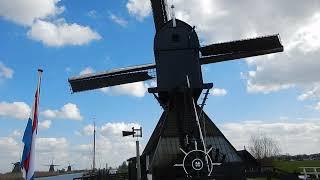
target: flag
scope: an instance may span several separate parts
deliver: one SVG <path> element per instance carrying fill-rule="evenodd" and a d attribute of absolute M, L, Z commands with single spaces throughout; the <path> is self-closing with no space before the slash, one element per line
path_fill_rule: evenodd
<path fill-rule="evenodd" d="M 39 69 L 38 72 L 39 72 L 39 76 L 38 83 L 35 95 L 35 98 L 32 110 L 29 117 L 22 141 L 24 145 L 23 153 L 21 161 L 21 166 L 23 174 L 23 177 L 27 180 L 33 180 L 34 178 L 35 166 L 35 143 L 37 131 L 38 121 L 38 116 L 39 96 L 40 92 L 41 76 L 42 70 Z"/>

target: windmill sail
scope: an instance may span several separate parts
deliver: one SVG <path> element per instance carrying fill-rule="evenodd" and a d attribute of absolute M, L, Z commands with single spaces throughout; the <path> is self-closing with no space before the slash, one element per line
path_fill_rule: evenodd
<path fill-rule="evenodd" d="M 201 64 L 206 64 L 220 62 L 224 61 L 237 59 L 249 57 L 274 53 L 283 51 L 283 47 L 280 41 L 279 35 L 272 35 L 268 36 L 250 39 L 236 41 L 221 43 L 214 44 L 206 46 L 200 48 L 200 51 L 203 57 L 199 59 Z"/>
<path fill-rule="evenodd" d="M 145 65 L 134 66 L 130 67 L 117 69 L 111 71 L 107 71 L 99 73 L 84 75 L 76 77 L 72 77 L 68 80 L 71 86 L 73 92 L 79 92 L 83 91 L 96 89 L 106 87 L 113 86 L 130 83 L 148 80 L 155 78 L 153 76 L 149 75 L 149 71 L 155 68 L 155 64 L 147 64 Z"/>
<path fill-rule="evenodd" d="M 168 20 L 166 9 L 166 1 L 164 0 L 151 0 L 151 4 L 153 13 L 154 22 L 156 30 L 157 32 Z"/>

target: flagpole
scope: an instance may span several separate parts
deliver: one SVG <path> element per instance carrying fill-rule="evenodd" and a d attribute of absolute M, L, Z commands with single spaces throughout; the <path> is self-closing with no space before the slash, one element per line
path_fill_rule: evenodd
<path fill-rule="evenodd" d="M 35 99 L 32 110 L 30 114 L 26 128 L 22 140 L 24 144 L 23 154 L 21 160 L 22 167 L 23 173 L 23 177 L 27 180 L 33 180 L 34 178 L 35 166 L 35 151 L 36 137 L 38 126 L 38 114 L 39 104 L 40 88 L 42 75 L 43 71 L 42 69 L 38 69 L 38 82 L 36 91 L 35 95 Z"/>
<path fill-rule="evenodd" d="M 37 90 L 37 96 L 39 97 L 36 97 L 37 105 L 35 112 L 38 114 L 39 109 L 40 93 L 42 77 L 43 70 L 40 67 L 38 70 L 38 81 L 37 88 L 36 92 Z M 35 162 L 35 158 L 36 150 L 35 148 L 36 134 L 35 137 L 33 140 L 33 146 L 34 150 L 33 153 L 34 151 L 33 158 L 32 156 L 34 163 L 33 161 L 34 165 L 34 169 L 35 171 L 35 166 L 36 166 Z M 39 121 L 38 116 L 37 114 L 36 125 L 36 133 L 37 135 L 38 127 L 38 123 Z M 34 118 L 33 120 L 35 120 Z"/>
<path fill-rule="evenodd" d="M 38 71 L 38 81 L 37 90 L 39 90 L 39 95 L 40 93 L 40 88 L 42 77 L 43 70 L 39 68 Z"/>
<path fill-rule="evenodd" d="M 33 121 L 36 121 L 35 125 L 33 122 L 32 124 L 36 126 L 35 131 L 36 132 L 32 134 L 33 138 L 32 142 L 31 157 L 32 155 L 31 159 L 33 159 L 28 163 L 30 163 L 29 166 L 32 167 L 33 167 L 32 170 L 33 171 L 32 174 L 33 174 L 30 180 L 32 180 L 34 179 L 34 175 L 36 166 L 35 160 L 36 154 L 36 150 L 35 146 L 36 142 L 36 137 L 38 130 L 38 121 L 39 121 L 38 117 L 39 105 L 40 97 L 40 93 L 42 77 L 43 70 L 39 68 L 38 71 L 38 82 L 36 92 L 36 105 L 34 105 L 34 112 L 33 116 L 37 118 L 33 118 Z M 30 169 L 31 171 L 31 168 Z"/>
<path fill-rule="evenodd" d="M 41 87 L 42 77 L 43 70 L 40 68 L 38 70 L 38 76 L 37 91 L 36 89 L 37 93 L 37 97 L 38 95 L 37 100 L 37 105 L 38 103 L 37 107 L 39 107 L 40 91 L 41 88 L 39 87 Z M 37 120 L 37 127 L 38 127 L 38 119 Z M 36 129 L 36 133 L 38 129 L 39 128 L 37 128 Z M 38 112 L 38 109 L 37 110 Z"/>

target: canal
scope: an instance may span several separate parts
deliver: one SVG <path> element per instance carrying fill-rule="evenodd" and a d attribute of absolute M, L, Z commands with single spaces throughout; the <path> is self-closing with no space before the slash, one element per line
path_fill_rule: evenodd
<path fill-rule="evenodd" d="M 37 180 L 72 180 L 74 178 L 82 176 L 82 173 L 78 173 L 74 174 L 68 174 L 56 176 L 47 177 L 35 178 Z"/>

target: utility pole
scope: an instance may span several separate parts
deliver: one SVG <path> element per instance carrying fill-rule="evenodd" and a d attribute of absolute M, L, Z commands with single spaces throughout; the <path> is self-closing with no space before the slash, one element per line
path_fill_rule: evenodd
<path fill-rule="evenodd" d="M 96 147 L 95 149 L 96 144 L 95 146 L 96 142 L 95 143 L 96 135 L 95 123 L 95 119 L 94 122 L 94 139 L 93 152 L 93 171 L 95 171 L 95 151 Z"/>
<path fill-rule="evenodd" d="M 138 130 L 136 131 L 140 130 L 140 135 L 138 134 L 135 136 L 135 134 L 132 136 L 136 137 L 137 137 L 136 144 L 136 158 L 137 174 L 137 180 L 141 180 L 141 168 L 140 159 L 139 144 L 139 139 L 137 138 L 142 137 L 142 129 L 140 126 L 140 129 L 136 129 L 132 128 L 135 133 L 135 130 Z"/>
<path fill-rule="evenodd" d="M 142 137 L 142 127 L 138 128 L 140 129 L 134 129 L 136 128 L 132 127 L 132 131 L 122 131 L 123 135 L 123 136 L 127 136 L 132 135 L 132 137 L 136 137 L 137 138 L 136 141 L 136 160 L 137 176 L 137 180 L 141 180 L 141 165 L 140 160 L 139 143 L 139 137 Z"/>

